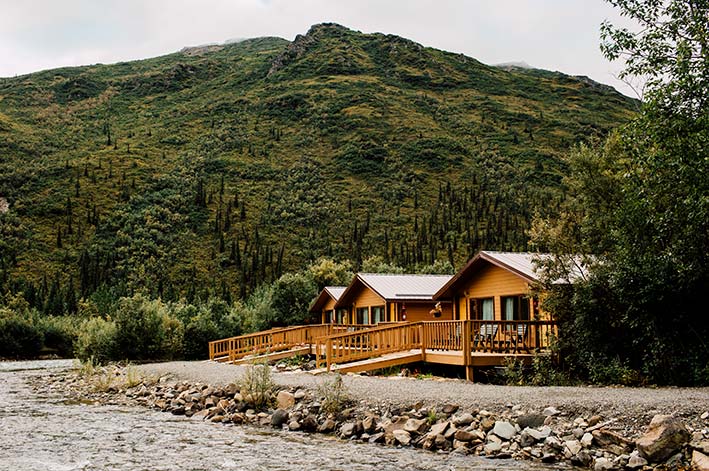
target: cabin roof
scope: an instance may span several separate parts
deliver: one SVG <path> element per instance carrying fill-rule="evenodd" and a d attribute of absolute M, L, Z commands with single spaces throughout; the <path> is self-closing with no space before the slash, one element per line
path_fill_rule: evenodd
<path fill-rule="evenodd" d="M 531 283 L 538 282 L 540 278 L 536 261 L 551 257 L 553 256 L 547 253 L 513 252 L 481 251 L 474 257 L 460 270 L 434 295 L 432 299 L 450 298 L 470 277 L 484 266 L 491 264 L 511 272 Z M 554 284 L 568 284 L 585 275 L 587 268 L 579 256 L 574 256 L 568 278 L 561 278 L 555 281 Z"/>
<path fill-rule="evenodd" d="M 432 301 L 432 296 L 451 279 L 451 275 L 396 274 L 382 274 L 358 273 L 355 278 L 342 295 L 336 307 L 342 307 L 348 304 L 359 286 L 363 286 L 372 290 L 380 297 L 386 301 Z"/>
<path fill-rule="evenodd" d="M 329 299 L 333 299 L 337 303 L 342 294 L 347 288 L 343 286 L 326 286 L 319 294 L 313 302 L 309 308 L 309 312 L 314 312 L 321 311 Z"/>

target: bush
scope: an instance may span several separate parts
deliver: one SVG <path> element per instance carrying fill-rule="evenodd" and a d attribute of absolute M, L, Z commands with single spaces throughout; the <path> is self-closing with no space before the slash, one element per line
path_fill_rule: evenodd
<path fill-rule="evenodd" d="M 116 345 L 117 329 L 115 323 L 99 317 L 86 320 L 81 324 L 74 348 L 75 354 L 82 362 L 97 363 L 102 364 L 116 358 Z"/>
<path fill-rule="evenodd" d="M 8 309 L 0 309 L 0 357 L 15 358 L 33 357 L 39 355 L 42 345 L 43 339 L 42 332 L 27 319 Z"/>
<path fill-rule="evenodd" d="M 274 285 L 272 302 L 273 308 L 273 317 L 270 321 L 270 326 L 283 326 L 303 324 L 310 319 L 310 315 L 308 311 L 309 306 L 312 300 L 317 294 L 317 288 L 311 277 L 306 274 L 298 273 L 292 274 L 288 273 L 280 277 Z"/>
<path fill-rule="evenodd" d="M 38 318 L 36 324 L 38 329 L 43 332 L 43 349 L 50 351 L 63 358 L 69 358 L 73 357 L 74 351 L 74 345 L 77 335 L 77 328 L 75 320 L 67 316 L 61 317 L 42 317 Z"/>
<path fill-rule="evenodd" d="M 321 410 L 329 414 L 337 414 L 347 406 L 352 401 L 344 385 L 341 374 L 337 373 L 331 380 L 326 380 L 318 386 L 318 393 L 321 398 Z"/>
<path fill-rule="evenodd" d="M 269 365 L 265 363 L 255 363 L 248 366 L 238 381 L 240 392 L 246 402 L 257 409 L 265 408 L 271 403 L 271 392 L 275 385 L 271 377 L 271 371 Z"/>
<path fill-rule="evenodd" d="M 146 360 L 171 359 L 178 357 L 182 354 L 182 349 L 184 330 L 181 322 L 170 315 L 168 307 L 161 300 L 150 300 L 139 294 L 129 298 L 120 298 L 115 313 L 117 359 Z"/>

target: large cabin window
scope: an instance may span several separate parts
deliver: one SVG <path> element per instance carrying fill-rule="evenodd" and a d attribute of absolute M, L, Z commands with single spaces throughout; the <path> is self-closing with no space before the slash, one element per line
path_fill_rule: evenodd
<path fill-rule="evenodd" d="M 356 324 L 368 324 L 369 322 L 369 308 L 367 307 L 356 308 Z"/>
<path fill-rule="evenodd" d="M 339 324 L 343 324 L 348 323 L 347 320 L 347 309 L 341 308 L 336 310 L 336 323 Z"/>
<path fill-rule="evenodd" d="M 325 323 L 332 323 L 334 320 L 333 315 L 334 317 L 334 310 L 329 310 L 325 311 Z"/>
<path fill-rule="evenodd" d="M 474 316 L 474 320 L 494 320 L 494 298 L 490 297 L 491 298 L 471 299 L 471 312 Z"/>
<path fill-rule="evenodd" d="M 380 322 L 384 322 L 386 320 L 385 317 L 385 311 L 384 306 L 375 306 L 371 308 L 372 322 L 372 324 L 376 324 Z"/>
<path fill-rule="evenodd" d="M 530 319 L 529 304 L 529 298 L 522 295 L 516 296 L 508 296 L 502 297 L 501 301 L 503 313 L 503 320 L 527 321 Z"/>

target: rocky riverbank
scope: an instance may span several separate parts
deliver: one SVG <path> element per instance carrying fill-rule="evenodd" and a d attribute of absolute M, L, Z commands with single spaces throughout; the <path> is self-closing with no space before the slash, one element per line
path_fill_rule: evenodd
<path fill-rule="evenodd" d="M 88 374 L 54 375 L 41 387 L 60 388 L 79 400 L 137 403 L 177 415 L 218 423 L 239 424 L 245 423 L 309 433 L 333 434 L 343 440 L 356 440 L 383 445 L 421 448 L 426 450 L 484 456 L 492 459 L 511 458 L 551 463 L 562 462 L 597 470 L 617 470 L 684 469 L 709 470 L 709 412 L 676 416 L 657 414 L 642 426 L 633 418 L 578 412 L 578 408 L 550 407 L 536 408 L 527 404 L 507 403 L 493 410 L 450 402 L 404 403 L 349 394 L 346 383 L 333 376 L 308 385 L 283 385 L 259 383 L 258 377 L 248 385 L 241 381 L 217 386 L 195 381 L 176 381 L 169 375 L 148 379 L 137 376 L 134 369 L 112 367 Z M 411 380 L 404 385 L 409 389 L 428 382 Z"/>

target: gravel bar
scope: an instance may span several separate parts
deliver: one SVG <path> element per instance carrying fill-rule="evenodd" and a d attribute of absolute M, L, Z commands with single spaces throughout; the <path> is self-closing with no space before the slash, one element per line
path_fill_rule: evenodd
<path fill-rule="evenodd" d="M 530 411 L 539 411 L 551 405 L 569 416 L 594 414 L 617 419 L 621 422 L 646 425 L 654 414 L 672 414 L 695 422 L 702 413 L 709 411 L 709 388 L 646 388 L 577 386 L 571 387 L 551 387 L 507 386 L 473 383 L 456 379 L 417 379 L 409 377 L 376 377 L 350 374 L 342 376 L 348 392 L 354 399 L 373 404 L 386 404 L 406 407 L 419 403 L 433 407 L 448 403 L 471 409 L 485 409 L 491 412 L 500 412 L 516 404 Z M 174 362 L 147 364 L 137 367 L 145 374 L 151 376 L 169 376 L 177 381 L 199 382 L 219 386 L 236 382 L 246 367 L 204 361 L 194 362 Z M 273 374 L 273 379 L 277 384 L 288 387 L 315 388 L 328 379 L 328 375 L 286 372 Z"/>

